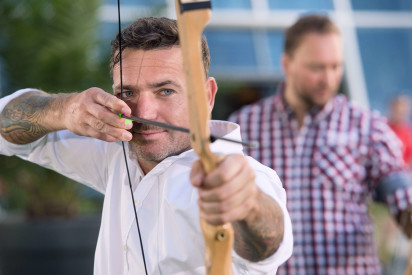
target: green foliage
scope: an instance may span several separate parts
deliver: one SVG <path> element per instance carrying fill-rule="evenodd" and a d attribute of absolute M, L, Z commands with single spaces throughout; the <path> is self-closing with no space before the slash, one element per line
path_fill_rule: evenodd
<path fill-rule="evenodd" d="M 98 22 L 98 9 L 101 0 L 27 0 L 23 1 L 3 0 L 0 3 L 0 53 L 6 78 L 8 81 L 7 94 L 17 88 L 30 87 L 40 88 L 50 92 L 81 90 L 92 85 L 104 88 L 110 87 L 110 81 L 107 58 L 99 58 Z"/>
<path fill-rule="evenodd" d="M 79 91 L 93 86 L 97 86 L 110 91 L 111 81 L 109 71 L 108 55 L 104 56 L 98 34 L 100 23 L 98 19 L 99 0 L 0 0 L 0 65 L 2 76 L 3 95 L 8 94 L 17 89 L 29 87 L 42 89 L 49 92 Z M 101 206 L 101 200 L 97 199 L 97 205 L 93 199 L 84 199 L 79 185 L 51 171 L 23 161 L 17 158 L 0 156 L 0 204 L 8 210 L 17 209 L 25 209 L 28 217 L 69 217 L 75 215 L 79 210 L 94 211 Z"/>
<path fill-rule="evenodd" d="M 2 157 L 0 161 L 3 170 L 2 179 L 6 183 L 4 191 L 7 195 L 2 204 L 9 209 L 17 209 L 24 205 L 24 209 L 27 217 L 32 218 L 66 217 L 71 217 L 77 214 L 79 210 L 80 203 L 76 184 L 54 172 L 44 169 L 40 169 L 34 164 L 22 162 L 17 157 L 7 158 Z"/>

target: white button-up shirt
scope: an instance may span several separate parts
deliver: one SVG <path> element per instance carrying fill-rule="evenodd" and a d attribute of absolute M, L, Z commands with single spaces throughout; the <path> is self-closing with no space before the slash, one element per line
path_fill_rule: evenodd
<path fill-rule="evenodd" d="M 105 194 L 101 226 L 96 249 L 94 274 L 99 275 L 128 274 L 145 274 L 140 244 L 122 148 L 120 142 L 107 143 L 96 139 L 78 136 L 66 130 L 51 133 L 32 143 L 25 145 L 17 145 L 9 143 L 0 136 L 0 153 L 6 155 L 17 155 L 27 160 L 56 171 Z M 189 176 L 192 163 L 197 157 L 192 149 L 177 156 L 168 157 L 145 175 L 140 168 L 133 152 L 129 146 L 127 157 L 134 193 L 134 204 L 137 211 L 148 274 L 205 274 L 204 257 L 204 242 L 199 223 L 198 192 L 190 183 Z M 233 261 L 233 274 L 275 274 L 278 266 L 287 260 L 292 252 L 292 234 L 290 218 L 286 209 L 286 197 L 285 192 L 277 175 L 274 171 L 249 158 L 250 164 L 256 172 L 256 183 L 261 190 L 275 199 L 283 211 L 284 219 L 284 234 L 282 243 L 276 253 L 263 261 L 254 264 L 242 258 L 232 251 Z M 219 121 L 215 121 L 210 124 L 212 133 L 234 139 L 240 139 L 239 127 L 235 124 Z M 216 141 L 211 146 L 213 152 L 222 154 L 237 153 L 242 154 L 242 146 L 222 141 Z M 1 111 L 10 99 L 25 91 L 23 90 L 0 100 Z"/>

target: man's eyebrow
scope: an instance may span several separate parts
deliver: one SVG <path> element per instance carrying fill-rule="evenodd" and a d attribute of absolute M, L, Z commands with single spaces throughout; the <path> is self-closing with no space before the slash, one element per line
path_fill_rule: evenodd
<path fill-rule="evenodd" d="M 154 83 L 150 83 L 149 82 L 148 87 L 153 89 L 154 88 L 159 88 L 170 85 L 173 86 L 177 87 L 178 88 L 183 88 L 179 84 L 171 80 L 167 80 L 163 81 Z"/>
<path fill-rule="evenodd" d="M 134 88 L 134 86 L 130 85 L 123 85 L 123 90 L 133 90 Z M 119 94 L 121 90 L 121 86 L 120 84 L 114 87 L 114 93 L 118 92 Z"/>

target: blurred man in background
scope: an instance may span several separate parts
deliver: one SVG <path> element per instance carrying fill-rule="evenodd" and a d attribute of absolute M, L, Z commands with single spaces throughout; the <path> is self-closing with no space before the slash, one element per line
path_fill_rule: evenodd
<path fill-rule="evenodd" d="M 342 79 L 343 69 L 343 52 L 340 31 L 326 16 L 310 15 L 300 19 L 287 30 L 286 34 L 282 64 L 286 79 L 279 87 L 275 95 L 243 108 L 232 115 L 229 119 L 240 124 L 242 138 L 249 140 L 257 140 L 261 145 L 259 149 L 246 149 L 246 153 L 278 172 L 288 195 L 288 208 L 291 214 L 294 237 L 294 251 L 292 257 L 279 270 L 277 274 L 380 274 L 380 267 L 374 243 L 373 224 L 368 215 L 368 202 L 370 198 L 386 203 L 406 234 L 411 237 L 412 185 L 404 165 L 400 143 L 383 118 L 368 110 L 362 109 L 352 104 L 342 95 L 336 95 Z"/>

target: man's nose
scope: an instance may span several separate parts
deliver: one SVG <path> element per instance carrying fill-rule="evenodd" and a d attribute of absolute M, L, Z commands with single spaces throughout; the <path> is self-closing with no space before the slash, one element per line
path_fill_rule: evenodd
<path fill-rule="evenodd" d="M 157 113 L 157 106 L 155 98 L 153 94 L 151 93 L 145 92 L 141 92 L 139 95 L 135 108 L 136 108 L 136 115 L 141 118 L 152 120 L 156 119 Z"/>

